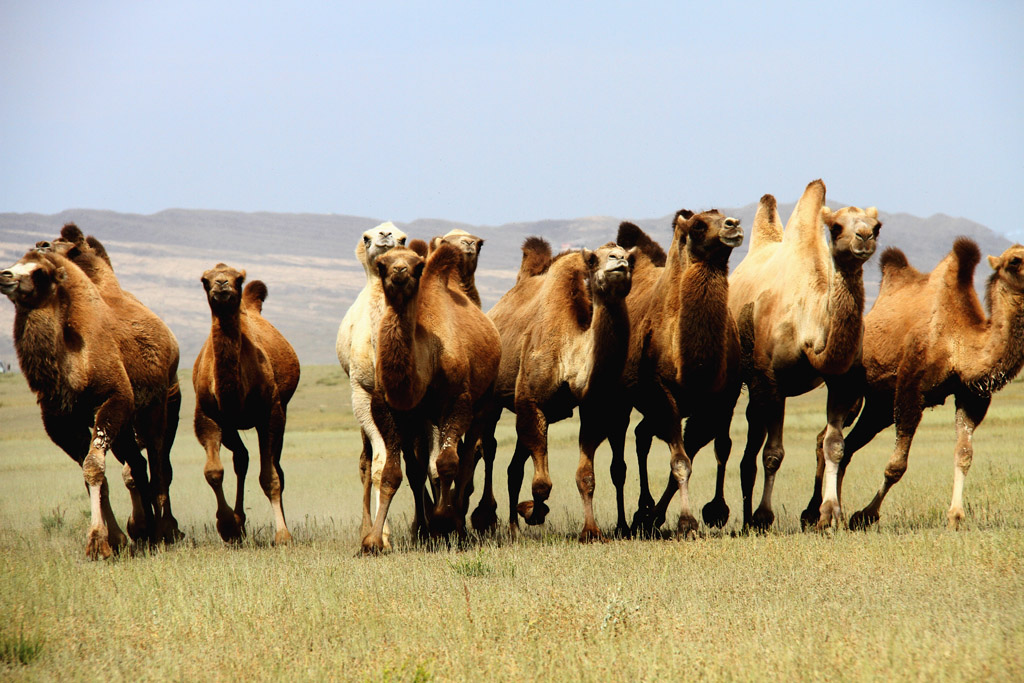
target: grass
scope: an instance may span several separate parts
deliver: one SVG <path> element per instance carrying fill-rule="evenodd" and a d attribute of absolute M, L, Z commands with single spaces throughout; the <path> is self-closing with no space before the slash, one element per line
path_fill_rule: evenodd
<path fill-rule="evenodd" d="M 967 521 L 959 533 L 944 528 L 952 481 L 954 432 L 951 406 L 929 411 L 915 440 L 909 470 L 883 505 L 881 522 L 871 532 L 802 533 L 798 525 L 813 475 L 813 443 L 825 409 L 820 391 L 790 401 L 786 457 L 775 486 L 776 526 L 768 535 L 740 534 L 738 462 L 743 440 L 742 400 L 733 425 L 734 451 L 726 487 L 733 518 L 722 532 L 704 529 L 695 541 L 619 541 L 581 546 L 574 539 L 583 521 L 573 476 L 578 457 L 572 420 L 551 427 L 552 512 L 545 527 L 529 528 L 514 542 L 500 536 L 476 541 L 466 549 L 414 546 L 407 537 L 413 501 L 407 487 L 397 495 L 391 516 L 396 552 L 377 558 L 357 557 L 360 502 L 357 465 L 360 442 L 350 410 L 347 383 L 333 367 L 307 367 L 291 407 L 282 463 L 286 474 L 285 507 L 296 542 L 286 549 L 271 546 L 273 517 L 257 482 L 258 462 L 252 464 L 245 492 L 250 534 L 240 547 L 225 546 L 214 531 L 214 498 L 202 475 L 203 454 L 191 431 L 192 395 L 186 375 L 181 425 L 173 454 L 172 503 L 187 540 L 174 547 L 92 564 L 83 558 L 88 506 L 80 470 L 45 437 L 35 404 L 20 376 L 0 376 L 0 679 L 330 679 L 379 681 L 669 679 L 759 680 L 1024 679 L 1024 468 L 1018 459 L 1024 431 L 1024 383 L 1014 382 L 1000 394 L 975 438 L 975 461 L 966 484 Z M 890 429 L 854 457 L 843 491 L 848 512 L 865 505 L 879 485 L 894 440 Z M 598 454 L 595 512 L 607 532 L 615 522 L 606 446 Z M 504 471 L 515 436 L 507 415 L 500 425 L 496 489 L 501 519 L 508 519 Z M 708 448 L 695 459 L 692 499 L 703 505 L 713 494 L 714 457 Z M 123 523 L 130 506 L 115 465 L 108 466 L 114 507 Z M 666 448 L 656 445 L 649 464 L 657 490 L 666 476 Z M 627 501 L 636 500 L 637 482 L 629 481 Z M 245 435 L 255 454 L 255 435 Z"/>

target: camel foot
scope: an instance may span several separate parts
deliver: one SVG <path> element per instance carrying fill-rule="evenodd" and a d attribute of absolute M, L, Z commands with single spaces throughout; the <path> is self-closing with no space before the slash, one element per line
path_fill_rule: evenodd
<path fill-rule="evenodd" d="M 691 515 L 687 514 L 680 515 L 677 526 L 676 535 L 677 539 L 684 540 L 688 540 L 696 538 L 697 534 L 698 524 L 697 520 Z"/>
<path fill-rule="evenodd" d="M 517 511 L 528 525 L 534 526 L 543 524 L 550 508 L 543 502 L 529 501 L 523 501 L 517 507 Z"/>
<path fill-rule="evenodd" d="M 702 518 L 707 526 L 713 528 L 723 528 L 728 521 L 730 512 L 728 505 L 722 499 L 714 499 L 705 505 L 702 509 Z"/>
<path fill-rule="evenodd" d="M 274 544 L 276 546 L 284 546 L 289 544 L 292 540 L 292 536 L 287 528 L 283 528 L 275 533 Z"/>
<path fill-rule="evenodd" d="M 810 528 L 817 526 L 820 516 L 819 510 L 820 506 L 820 502 L 816 503 L 812 500 L 808 505 L 808 507 L 802 512 L 800 517 L 802 530 L 806 531 Z"/>
<path fill-rule="evenodd" d="M 473 529 L 480 533 L 492 533 L 496 529 L 498 520 L 496 512 L 496 506 L 485 506 L 482 502 L 474 511 L 471 515 L 470 521 Z"/>
<path fill-rule="evenodd" d="M 842 515 L 839 506 L 834 501 L 825 503 L 823 510 L 820 513 L 819 518 L 815 527 L 817 531 L 823 531 L 831 528 L 834 519 L 838 527 L 842 525 Z"/>
<path fill-rule="evenodd" d="M 459 526 L 454 515 L 450 514 L 435 514 L 430 523 L 430 534 L 432 537 L 447 536 L 455 532 Z"/>
<path fill-rule="evenodd" d="M 654 538 L 658 536 L 659 529 L 663 521 L 658 519 L 653 508 L 649 509 L 640 509 L 635 514 L 630 529 L 631 536 L 641 538 Z"/>
<path fill-rule="evenodd" d="M 618 538 L 625 539 L 632 538 L 632 531 L 624 519 L 620 519 L 616 526 L 615 535 Z"/>
<path fill-rule="evenodd" d="M 113 550 L 106 536 L 105 531 L 98 529 L 94 529 L 89 532 L 87 537 L 86 556 L 89 560 L 107 559 L 113 554 Z"/>
<path fill-rule="evenodd" d="M 950 509 L 947 514 L 948 524 L 948 529 L 955 531 L 959 529 L 962 523 L 965 518 L 965 514 L 963 508 L 956 508 L 954 509 Z"/>
<path fill-rule="evenodd" d="M 760 508 L 752 515 L 750 527 L 758 531 L 766 531 L 770 529 L 774 522 L 775 517 L 773 511 L 765 508 Z"/>
<path fill-rule="evenodd" d="M 580 543 L 605 542 L 606 540 L 601 531 L 596 527 L 584 527 L 579 536 L 578 539 Z"/>
<path fill-rule="evenodd" d="M 134 515 L 130 515 L 126 523 L 125 528 L 128 534 L 132 540 L 146 540 L 149 536 L 145 522 L 145 520 L 136 522 Z"/>
<path fill-rule="evenodd" d="M 171 517 L 158 524 L 158 530 L 156 536 L 157 543 L 162 542 L 168 545 L 172 545 L 184 539 L 185 535 L 179 528 L 175 518 Z"/>
<path fill-rule="evenodd" d="M 230 543 L 240 542 L 244 535 L 244 517 L 232 512 L 226 513 L 218 513 L 216 519 L 216 528 L 223 541 Z"/>
<path fill-rule="evenodd" d="M 381 554 L 386 550 L 382 536 L 375 536 L 372 532 L 364 537 L 361 543 L 361 551 L 363 556 L 376 556 Z"/>
<path fill-rule="evenodd" d="M 879 520 L 879 515 L 875 512 L 870 512 L 865 509 L 854 513 L 849 520 L 849 528 L 852 530 L 865 530 Z"/>

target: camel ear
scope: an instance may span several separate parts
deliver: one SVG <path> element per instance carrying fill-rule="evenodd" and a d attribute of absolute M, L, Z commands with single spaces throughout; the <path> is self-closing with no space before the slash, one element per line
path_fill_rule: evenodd
<path fill-rule="evenodd" d="M 832 211 L 826 206 L 821 207 L 821 220 L 827 225 L 831 227 L 834 223 L 834 215 Z"/>
<path fill-rule="evenodd" d="M 597 265 L 598 260 L 596 254 L 592 251 L 588 249 L 584 248 L 581 251 L 581 255 L 583 259 L 585 266 L 589 269 L 594 269 Z"/>
<path fill-rule="evenodd" d="M 421 260 L 413 267 L 413 277 L 418 280 L 421 278 L 425 265 L 425 261 Z"/>
<path fill-rule="evenodd" d="M 989 255 L 988 260 L 990 267 L 994 270 L 999 270 L 1002 264 L 1001 258 Z"/>
<path fill-rule="evenodd" d="M 387 266 L 383 263 L 381 261 L 377 261 L 376 264 L 378 271 L 379 276 L 381 280 L 385 280 L 387 273 Z"/>
<path fill-rule="evenodd" d="M 634 269 L 638 253 L 640 248 L 635 246 L 627 251 L 627 261 L 629 265 L 630 270 Z"/>
<path fill-rule="evenodd" d="M 878 208 L 873 206 L 866 209 L 865 213 L 870 217 L 877 220 L 878 216 Z"/>
<path fill-rule="evenodd" d="M 439 247 L 443 240 L 443 237 L 439 236 L 436 236 L 430 240 L 429 244 L 428 255 L 433 252 Z"/>
<path fill-rule="evenodd" d="M 67 276 L 67 270 L 63 267 L 59 267 L 56 271 L 55 275 L 55 279 L 57 283 L 62 283 L 66 280 Z"/>
<path fill-rule="evenodd" d="M 478 239 L 476 246 L 476 251 L 478 255 L 479 253 L 482 248 L 484 244 L 485 239 Z"/>

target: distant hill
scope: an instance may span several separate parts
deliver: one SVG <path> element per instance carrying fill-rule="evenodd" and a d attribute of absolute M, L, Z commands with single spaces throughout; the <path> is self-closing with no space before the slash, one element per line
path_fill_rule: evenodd
<path fill-rule="evenodd" d="M 338 323 L 364 284 L 365 275 L 353 252 L 362 232 L 379 223 L 379 219 L 335 215 L 254 213 L 174 209 L 151 215 L 126 214 L 97 210 L 70 210 L 54 215 L 0 213 L 0 268 L 10 265 L 38 240 L 56 238 L 63 223 L 72 221 L 105 244 L 123 287 L 136 295 L 166 321 L 180 341 L 183 366 L 190 366 L 209 330 L 209 312 L 199 280 L 203 271 L 219 262 L 246 269 L 249 279 L 264 279 L 270 292 L 263 313 L 292 341 L 303 363 L 336 363 L 334 344 Z M 512 285 L 520 262 L 520 247 L 526 236 L 541 235 L 550 241 L 554 249 L 584 246 L 595 247 L 614 239 L 620 220 L 632 220 L 666 246 L 671 238 L 670 216 L 653 219 L 598 217 L 508 224 L 496 227 L 470 225 L 426 218 L 400 225 L 410 236 L 426 239 L 458 227 L 485 238 L 477 279 L 485 311 Z M 881 246 L 899 246 L 919 270 L 930 270 L 948 251 L 955 236 L 964 235 L 976 240 L 985 254 L 999 254 L 1011 243 L 1006 238 L 970 220 L 939 215 L 926 218 L 882 212 Z M 0 360 L 15 363 L 12 334 L 13 305 L 0 300 Z M 879 277 L 876 257 L 865 267 L 868 302 L 876 296 Z M 741 219 L 748 231 L 758 205 L 722 210 Z M 747 242 L 731 257 L 733 266 L 741 260 L 747 249 Z M 794 203 L 778 206 L 784 220 L 788 218 Z M 979 286 L 988 274 L 984 260 L 978 269 Z M 829 201 L 837 209 L 845 204 Z"/>

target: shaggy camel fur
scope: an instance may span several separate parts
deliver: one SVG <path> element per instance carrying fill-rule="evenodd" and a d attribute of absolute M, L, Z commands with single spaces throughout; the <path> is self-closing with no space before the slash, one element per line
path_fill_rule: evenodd
<path fill-rule="evenodd" d="M 436 466 L 440 481 L 440 492 L 431 522 L 432 534 L 451 524 L 461 535 L 464 523 L 454 503 L 452 487 L 457 475 L 472 462 L 472 453 L 460 462 L 459 441 L 469 428 L 477 405 L 492 390 L 500 356 L 500 339 L 494 325 L 457 287 L 448 285 L 451 277 L 457 277 L 463 254 L 451 244 L 440 244 L 426 260 L 409 249 L 395 248 L 376 259 L 387 305 L 377 335 L 376 394 L 385 400 L 373 402 L 374 418 L 385 439 L 387 458 L 381 478 L 381 502 L 374 525 L 361 544 L 364 552 L 378 552 L 383 549 L 382 533 L 390 503 L 403 478 L 398 459 L 399 451 L 411 452 L 413 442 L 422 437 L 424 423 L 438 427 L 438 451 Z M 415 482 L 409 477 L 414 493 L 422 495 L 423 475 L 420 467 Z M 466 443 L 477 443 L 470 435 Z"/>
<path fill-rule="evenodd" d="M 217 530 L 225 541 L 237 541 L 244 533 L 245 518 L 243 496 L 249 457 L 237 431 L 255 427 L 258 435 L 261 468 L 259 477 L 260 485 L 270 501 L 275 515 L 275 544 L 286 544 L 292 539 L 286 523 L 282 500 L 284 476 L 280 461 L 286 422 L 286 407 L 298 384 L 300 373 L 298 358 L 291 346 L 275 327 L 262 316 L 262 306 L 268 292 L 263 281 L 255 280 L 242 289 L 246 273 L 220 263 L 204 273 L 201 279 L 211 311 L 211 331 L 195 362 L 192 379 L 196 394 L 195 432 L 207 455 L 204 473 L 217 498 Z M 219 457 L 222 442 L 232 452 L 237 485 L 234 511 L 227 502 L 223 490 L 224 468 Z"/>
<path fill-rule="evenodd" d="M 595 450 L 607 437 L 608 409 L 617 399 L 629 335 L 629 319 L 625 305 L 636 255 L 610 242 L 594 251 L 586 250 L 563 253 L 550 262 L 550 246 L 535 236 L 524 242 L 522 276 L 488 314 L 501 335 L 502 351 L 494 401 L 479 417 L 486 471 L 483 498 L 472 518 L 475 529 L 489 528 L 497 521 L 490 475 L 496 448 L 494 429 L 504 408 L 516 412 L 517 445 L 508 468 L 509 518 L 511 533 L 518 532 L 518 511 L 529 524 L 542 524 L 549 509 L 545 503 L 552 486 L 547 463 L 547 424 L 572 416 L 573 408 L 580 407 L 579 458 L 576 480 L 584 508 L 584 525 L 579 537 L 584 542 L 603 538 L 593 513 L 594 473 L 593 466 Z M 517 505 L 526 457 L 531 457 L 534 465 L 533 500 Z"/>
<path fill-rule="evenodd" d="M 986 287 L 987 318 L 973 287 L 973 274 L 981 255 L 976 243 L 966 238 L 958 238 L 948 256 L 928 275 L 916 271 L 899 249 L 889 248 L 881 255 L 882 283 L 878 298 L 866 317 L 862 364 L 855 369 L 857 395 L 864 395 L 864 409 L 848 436 L 838 475 L 840 490 L 844 472 L 853 454 L 889 425 L 896 424 L 896 448 L 885 470 L 884 483 L 869 505 L 849 518 L 851 528 L 865 527 L 878 521 L 880 506 L 888 491 L 906 472 L 910 446 L 924 408 L 943 404 L 950 394 L 955 397 L 957 434 L 952 502 L 947 515 L 950 527 L 955 529 L 963 519 L 963 484 L 973 456 L 973 433 L 985 416 L 993 395 L 1016 376 L 1024 363 L 1024 247 L 1014 244 L 999 257 L 988 257 L 994 271 Z M 804 514 L 813 522 L 821 496 L 821 482 L 824 459 L 819 435 L 819 463 L 814 495 Z"/>
<path fill-rule="evenodd" d="M 431 248 L 436 248 L 439 243 L 443 241 L 456 247 L 462 252 L 463 258 L 459 268 L 460 283 L 465 294 L 477 307 L 481 307 L 481 300 L 475 284 L 475 276 L 480 252 L 485 240 L 460 229 L 453 229 L 442 237 L 437 237 L 432 240 Z"/>
<path fill-rule="evenodd" d="M 107 557 L 127 543 L 110 506 L 104 463 L 108 449 L 125 464 L 133 500 L 133 512 L 127 527 L 132 537 L 158 540 L 152 509 L 147 504 L 146 464 L 135 442 L 137 430 L 146 435 L 148 455 L 158 471 L 165 447 L 160 419 L 166 414 L 169 393 L 176 380 L 178 348 L 165 326 L 156 319 L 126 319 L 105 301 L 95 285 L 75 263 L 59 254 L 32 251 L 0 275 L 0 291 L 15 304 L 14 342 L 21 368 L 40 405 L 44 427 L 52 440 L 82 466 L 91 501 L 91 517 L 85 554 L 91 558 Z M 176 525 L 168 510 L 165 528 L 173 541 Z"/>
<path fill-rule="evenodd" d="M 367 282 L 345 315 L 339 327 L 336 342 L 336 352 L 342 368 L 350 378 L 353 412 L 361 427 L 363 447 L 360 457 L 360 470 L 363 492 L 362 536 L 368 533 L 379 505 L 380 495 L 380 479 L 386 458 L 383 439 L 373 420 L 371 408 L 371 396 L 375 389 L 376 335 L 385 306 L 383 291 L 375 261 L 384 253 L 397 246 L 406 246 L 407 235 L 390 222 L 386 222 L 363 233 L 354 253 L 366 272 Z M 383 533 L 385 547 L 390 547 L 390 530 L 385 526 Z"/>
<path fill-rule="evenodd" d="M 135 439 L 125 438 L 112 444 L 112 450 L 119 461 L 126 462 L 122 477 L 131 494 L 133 512 L 128 525 L 131 538 L 139 538 L 146 533 L 140 520 L 153 518 L 156 526 L 148 525 L 151 540 L 172 543 L 183 537 L 171 510 L 169 489 L 173 474 L 169 455 L 176 435 L 181 399 L 179 384 L 175 373 L 178 361 L 177 341 L 164 323 L 132 294 L 122 289 L 112 267 L 110 258 L 102 244 L 93 236 L 86 237 L 75 223 L 68 223 L 62 228 L 60 236 L 51 242 L 36 242 L 37 251 L 59 253 L 77 264 L 96 286 L 105 302 L 114 309 L 121 320 L 131 321 L 152 336 L 160 347 L 176 349 L 165 357 L 175 365 L 167 368 L 171 381 L 165 401 L 157 401 L 136 415 L 134 422 Z M 139 444 L 147 450 L 152 482 L 147 479 Z M 135 463 L 135 475 L 128 463 Z"/>
<path fill-rule="evenodd" d="M 819 179 L 808 184 L 783 232 L 774 197 L 763 195 L 755 220 L 750 251 L 730 278 L 729 305 L 738 322 L 743 356 L 743 379 L 751 392 L 747 412 L 748 432 L 741 468 L 745 527 L 768 528 L 773 523 L 772 492 L 775 477 L 784 455 L 783 428 L 786 397 L 803 394 L 824 382 L 828 388 L 827 408 L 825 489 L 819 524 L 822 528 L 842 519 L 837 492 L 837 468 L 843 453 L 842 424 L 852 406 L 841 386 L 861 352 L 864 293 L 862 274 L 864 262 L 874 253 L 880 226 L 876 209 L 843 208 L 833 213 L 825 205 L 825 184 Z M 756 456 L 768 437 L 763 453 L 765 476 L 762 499 L 756 511 L 752 511 L 752 497 L 757 468 Z M 823 225 L 828 227 L 830 242 L 823 235 Z"/>
<path fill-rule="evenodd" d="M 719 468 L 715 500 L 704 507 L 705 522 L 720 526 L 729 517 L 724 498 L 724 469 L 731 445 L 727 430 L 740 389 L 737 328 L 728 309 L 728 261 L 733 249 L 741 244 L 744 236 L 739 221 L 714 210 L 696 214 L 683 210 L 675 215 L 673 242 L 661 269 L 647 255 L 659 259 L 663 252 L 633 224 L 621 225 L 619 241 L 640 246 L 646 256 L 638 261 L 633 278 L 633 288 L 627 300 L 630 322 L 629 352 L 623 376 L 628 401 L 620 401 L 614 421 L 612 478 L 617 490 L 617 532 L 623 535 L 638 532 L 649 533 L 662 524 L 676 489 L 682 494 L 678 533 L 682 538 L 695 534 L 697 523 L 691 511 L 688 487 L 693 455 L 714 438 Z M 635 432 L 641 491 L 639 504 L 632 529 L 626 525 L 624 494 L 626 469 L 623 446 L 632 406 L 644 415 Z M 654 436 L 669 445 L 671 474 L 664 492 L 656 506 L 648 488 L 646 460 Z M 683 434 L 682 418 L 689 417 Z"/>

